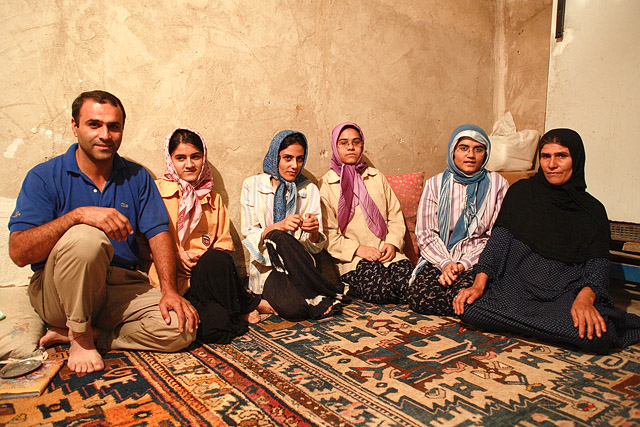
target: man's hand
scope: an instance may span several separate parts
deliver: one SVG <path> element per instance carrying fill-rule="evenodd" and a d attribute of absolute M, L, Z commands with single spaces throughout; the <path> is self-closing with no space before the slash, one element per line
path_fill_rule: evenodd
<path fill-rule="evenodd" d="M 591 341 L 594 337 L 594 332 L 597 337 L 601 338 L 603 333 L 606 333 L 606 323 L 601 315 L 594 305 L 596 296 L 592 289 L 588 287 L 584 287 L 577 295 L 571 307 L 571 313 L 574 323 L 574 327 L 578 328 L 580 338 L 584 338 L 586 328 L 586 336 Z"/>
<path fill-rule="evenodd" d="M 124 215 L 114 208 L 110 208 L 90 206 L 83 206 L 75 209 L 77 217 L 77 223 L 87 224 L 103 230 L 110 239 L 117 241 L 127 240 L 128 235 L 133 234 L 133 229 L 128 219 Z"/>
<path fill-rule="evenodd" d="M 154 259 L 160 282 L 162 296 L 158 304 L 162 315 L 166 323 L 170 325 L 171 319 L 169 313 L 170 310 L 175 310 L 178 320 L 178 327 L 180 332 L 184 331 L 185 318 L 188 323 L 189 332 L 193 333 L 200 321 L 198 314 L 194 307 L 177 293 L 176 272 L 177 268 L 176 263 L 176 259 L 175 244 L 172 237 L 168 231 L 163 231 L 150 238 L 149 243 Z"/>
<path fill-rule="evenodd" d="M 460 275 L 464 270 L 463 264 L 454 262 L 452 262 L 446 265 L 438 279 L 439 283 L 443 286 L 449 286 L 455 282 Z"/>
<path fill-rule="evenodd" d="M 159 307 L 162 315 L 168 326 L 171 322 L 171 318 L 169 312 L 171 310 L 175 311 L 178 318 L 178 328 L 181 333 L 184 331 L 185 319 L 187 323 L 189 332 L 193 333 L 200 321 L 197 311 L 189 302 L 174 291 L 163 292 L 162 297 L 159 303 Z"/>
<path fill-rule="evenodd" d="M 379 260 L 382 254 L 377 248 L 369 246 L 360 245 L 356 251 L 356 255 L 361 258 L 374 262 Z"/>
<path fill-rule="evenodd" d="M 117 241 L 126 240 L 129 234 L 133 234 L 133 230 L 127 218 L 115 209 L 89 206 L 77 208 L 45 224 L 22 231 L 15 231 L 10 234 L 9 245 L 9 253 L 12 260 L 19 266 L 23 266 L 45 260 L 57 242 L 71 227 L 81 224 L 86 224 L 104 231 L 109 238 Z"/>
<path fill-rule="evenodd" d="M 378 260 L 383 263 L 385 263 L 394 259 L 396 252 L 396 248 L 392 244 L 386 243 L 382 246 L 382 247 L 380 251 L 380 257 Z"/>
<path fill-rule="evenodd" d="M 189 251 L 179 251 L 178 254 L 180 263 L 179 268 L 185 273 L 190 276 L 191 270 L 197 263 L 202 255 L 202 253 L 196 253 Z"/>

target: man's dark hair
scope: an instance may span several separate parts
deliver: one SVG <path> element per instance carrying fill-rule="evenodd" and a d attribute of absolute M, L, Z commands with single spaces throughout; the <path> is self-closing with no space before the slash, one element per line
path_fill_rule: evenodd
<path fill-rule="evenodd" d="M 115 107 L 119 107 L 122 113 L 122 125 L 124 126 L 126 115 L 125 110 L 120 100 L 114 95 L 108 92 L 100 90 L 94 90 L 81 93 L 72 103 L 72 115 L 77 128 L 79 125 L 79 112 L 86 99 L 91 99 L 96 102 L 102 104 L 108 103 Z"/>

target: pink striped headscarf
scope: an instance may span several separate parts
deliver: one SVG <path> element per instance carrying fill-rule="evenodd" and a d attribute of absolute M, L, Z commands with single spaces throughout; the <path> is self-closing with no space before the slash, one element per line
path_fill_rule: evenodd
<path fill-rule="evenodd" d="M 331 136 L 332 149 L 333 153 L 331 160 L 331 168 L 340 178 L 341 189 L 338 204 L 338 224 L 342 233 L 354 214 L 355 207 L 359 204 L 366 221 L 368 227 L 379 239 L 384 240 L 387 232 L 386 222 L 382 216 L 379 209 L 370 196 L 363 180 L 361 174 L 367 167 L 367 163 L 363 160 L 364 146 L 364 139 L 363 132 L 357 124 L 350 122 L 346 122 L 336 126 L 333 130 Z M 344 128 L 349 126 L 354 127 L 359 133 L 362 140 L 362 152 L 356 164 L 352 165 L 344 164 L 341 160 L 338 153 L 337 142 L 340 134 Z"/>
<path fill-rule="evenodd" d="M 173 182 L 177 182 L 181 192 L 181 196 L 176 227 L 178 234 L 178 239 L 183 246 L 189 238 L 191 234 L 198 224 L 202 215 L 202 209 L 200 205 L 200 199 L 210 193 L 213 188 L 213 181 L 207 159 L 207 147 L 205 139 L 196 131 L 192 129 L 184 127 L 180 127 L 171 132 L 166 138 L 164 145 L 165 169 L 163 179 Z M 179 130 L 186 130 L 192 132 L 198 136 L 202 142 L 203 150 L 203 166 L 197 179 L 194 184 L 185 181 L 180 178 L 174 165 L 169 152 L 169 145 L 172 135 Z"/>

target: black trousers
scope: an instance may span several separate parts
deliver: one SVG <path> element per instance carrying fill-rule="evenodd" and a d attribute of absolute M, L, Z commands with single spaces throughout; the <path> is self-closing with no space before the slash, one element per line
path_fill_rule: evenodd
<path fill-rule="evenodd" d="M 326 280 L 316 266 L 314 258 L 308 253 L 297 239 L 288 233 L 278 230 L 273 230 L 266 235 L 264 240 L 273 268 L 264 284 L 262 297 L 276 310 L 280 316 L 288 320 L 319 319 L 331 314 L 338 314 L 342 312 L 342 304 L 347 302 L 346 297 L 342 294 L 343 286 L 339 284 L 333 284 Z"/>
<path fill-rule="evenodd" d="M 197 333 L 197 338 L 206 343 L 228 343 L 234 338 L 245 333 L 248 329 L 248 323 L 242 319 L 242 315 L 253 311 L 257 306 L 260 300 L 259 296 L 252 293 L 242 285 L 231 256 L 224 251 L 211 249 L 205 252 L 192 270 L 190 288 L 184 296 L 197 310 L 201 320 Z"/>

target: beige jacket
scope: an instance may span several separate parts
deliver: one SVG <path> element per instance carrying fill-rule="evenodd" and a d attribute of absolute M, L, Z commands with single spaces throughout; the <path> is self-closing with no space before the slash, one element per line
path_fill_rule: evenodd
<path fill-rule="evenodd" d="M 355 255 L 359 245 L 376 247 L 380 250 L 385 243 L 389 243 L 397 248 L 396 254 L 393 260 L 385 264 L 385 266 L 407 258 L 402 251 L 404 243 L 403 239 L 406 229 L 400 204 L 383 174 L 374 168 L 369 167 L 361 174 L 370 196 L 378 207 L 387 225 L 387 234 L 384 240 L 380 239 L 370 231 L 359 205 L 355 209 L 353 217 L 345 228 L 344 233 L 339 230 L 337 216 L 337 210 L 340 191 L 340 178 L 333 170 L 329 170 L 319 181 L 322 211 L 323 228 L 328 240 L 327 250 L 336 261 L 340 276 L 355 269 L 361 258 Z"/>

